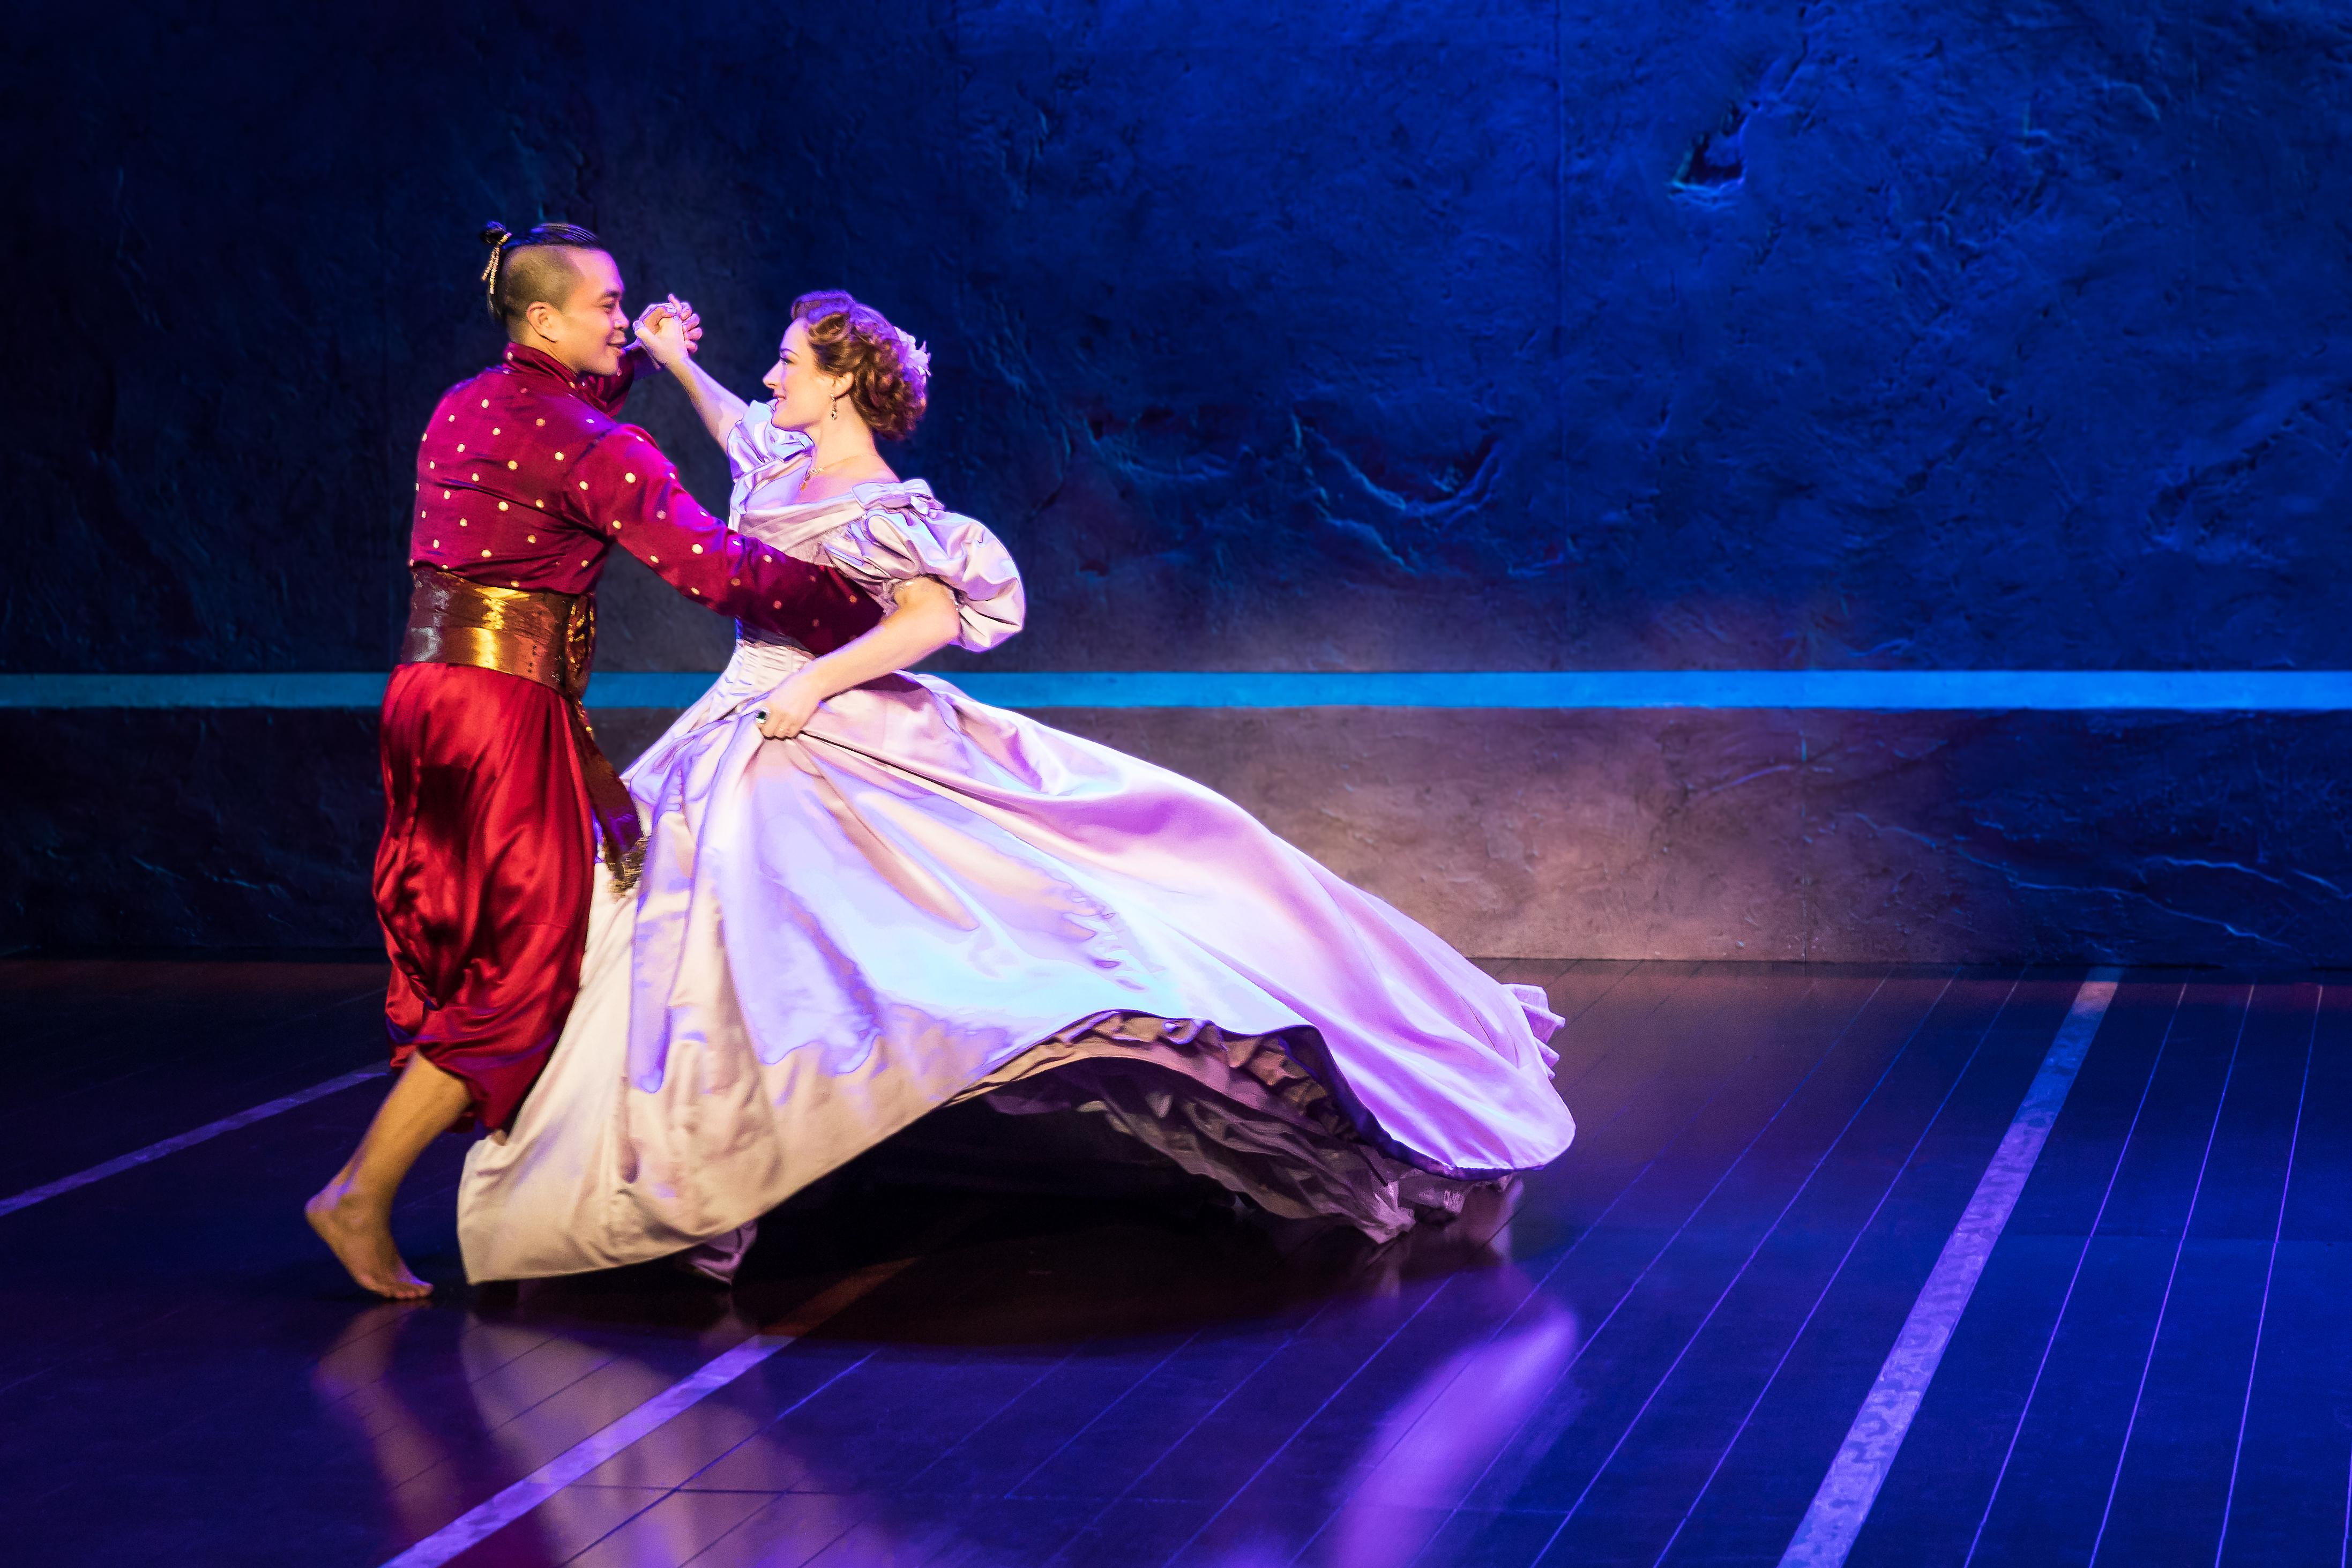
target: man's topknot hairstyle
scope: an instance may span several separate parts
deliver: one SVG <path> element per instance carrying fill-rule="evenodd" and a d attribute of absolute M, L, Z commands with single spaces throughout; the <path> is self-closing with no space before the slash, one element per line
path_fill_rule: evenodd
<path fill-rule="evenodd" d="M 502 224 L 493 222 L 484 225 L 478 237 L 492 253 L 483 274 L 489 313 L 510 331 L 522 321 L 530 304 L 542 301 L 561 308 L 566 291 L 579 273 L 569 252 L 604 248 L 598 236 L 581 226 L 561 223 L 538 225 L 520 240 Z"/>
<path fill-rule="evenodd" d="M 911 435 L 927 407 L 928 378 L 927 358 L 878 312 L 842 290 L 804 293 L 793 303 L 792 317 L 805 322 L 812 353 L 820 373 L 852 378 L 847 395 L 857 413 L 877 436 L 901 440 Z"/>

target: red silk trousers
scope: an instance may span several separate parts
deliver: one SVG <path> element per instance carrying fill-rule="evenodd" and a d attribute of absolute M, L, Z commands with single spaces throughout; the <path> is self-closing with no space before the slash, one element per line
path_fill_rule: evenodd
<path fill-rule="evenodd" d="M 395 1070 L 415 1053 L 468 1083 L 471 1094 L 467 1123 L 505 1128 L 545 1065 L 577 994 L 587 928 L 594 830 L 564 700 L 554 689 L 521 678 L 470 666 L 419 662 L 397 667 L 387 688 L 379 736 L 387 817 L 373 869 L 373 894 L 392 966 L 385 1014 Z"/>

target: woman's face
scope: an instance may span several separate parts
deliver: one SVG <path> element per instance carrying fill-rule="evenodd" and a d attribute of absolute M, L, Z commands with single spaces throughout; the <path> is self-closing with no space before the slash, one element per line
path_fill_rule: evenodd
<path fill-rule="evenodd" d="M 773 398 L 772 424 L 779 428 L 814 433 L 835 408 L 835 397 L 847 391 L 849 377 L 824 375 L 817 366 L 809 343 L 806 323 L 798 318 L 791 323 L 781 344 L 779 360 L 763 379 Z"/>

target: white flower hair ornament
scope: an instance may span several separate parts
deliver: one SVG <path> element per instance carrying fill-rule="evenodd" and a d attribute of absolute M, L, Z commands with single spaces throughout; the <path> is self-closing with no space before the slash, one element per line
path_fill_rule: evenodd
<path fill-rule="evenodd" d="M 901 363 L 916 377 L 927 384 L 930 364 L 930 357 L 926 345 L 919 343 L 911 334 L 902 329 L 893 328 L 897 337 Z"/>

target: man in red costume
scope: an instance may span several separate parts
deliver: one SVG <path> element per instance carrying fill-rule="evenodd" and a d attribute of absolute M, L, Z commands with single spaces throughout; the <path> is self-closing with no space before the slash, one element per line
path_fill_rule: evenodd
<path fill-rule="evenodd" d="M 436 408 L 419 446 L 410 563 L 416 584 L 402 658 L 385 694 L 380 741 L 388 815 L 373 881 L 393 968 L 386 1011 L 397 1080 L 349 1163 L 305 1207 L 310 1222 L 363 1288 L 399 1300 L 430 1293 L 397 1254 L 388 1223 L 400 1182 L 434 1136 L 462 1126 L 505 1129 L 554 1047 L 578 988 L 597 844 L 622 890 L 634 880 L 638 828 L 627 795 L 589 733 L 582 703 L 593 642 L 593 592 L 612 545 L 620 544 L 695 603 L 798 639 L 821 655 L 869 629 L 879 611 L 839 574 L 783 556 L 730 531 L 687 494 L 671 463 L 641 429 L 615 422 L 635 371 L 618 268 L 592 233 L 565 225 L 541 226 L 520 242 L 490 225 L 489 304 L 510 337 L 500 362 L 450 390 Z"/>

